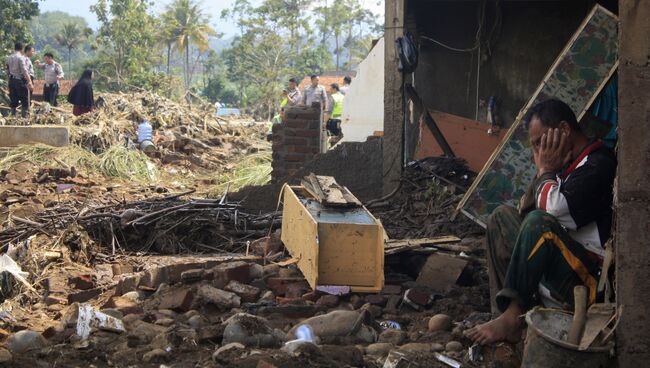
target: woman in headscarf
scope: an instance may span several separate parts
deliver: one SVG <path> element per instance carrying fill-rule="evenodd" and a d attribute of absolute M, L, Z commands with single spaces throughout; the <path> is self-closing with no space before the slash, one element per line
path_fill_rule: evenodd
<path fill-rule="evenodd" d="M 78 116 L 84 114 L 93 110 L 94 100 L 92 83 L 93 75 L 92 70 L 86 69 L 78 81 L 69 92 L 68 100 L 73 106 L 73 115 Z"/>

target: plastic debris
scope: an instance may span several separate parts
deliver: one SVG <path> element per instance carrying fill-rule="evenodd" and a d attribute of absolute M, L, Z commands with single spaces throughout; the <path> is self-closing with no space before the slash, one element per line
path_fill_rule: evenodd
<path fill-rule="evenodd" d="M 402 328 L 400 324 L 394 321 L 383 321 L 379 323 L 382 328 L 385 329 L 402 330 Z"/>
<path fill-rule="evenodd" d="M 79 305 L 76 334 L 80 336 L 84 340 L 88 338 L 93 328 L 97 328 L 102 330 L 122 333 L 126 331 L 123 323 L 121 320 L 96 310 L 91 305 L 85 304 Z"/>
<path fill-rule="evenodd" d="M 436 358 L 437 359 L 441 362 L 453 368 L 461 368 L 461 363 L 440 353 L 434 353 Z"/>
<path fill-rule="evenodd" d="M 328 294 L 335 295 L 345 295 L 350 293 L 351 291 L 351 287 L 349 286 L 324 285 L 323 285 L 315 287 L 317 291 L 320 291 Z"/>
<path fill-rule="evenodd" d="M 25 279 L 29 274 L 28 272 L 24 272 L 16 262 L 10 257 L 6 254 L 2 254 L 0 257 L 0 273 L 7 272 L 11 274 L 15 278 L 26 286 L 32 291 L 36 292 L 32 285 Z"/>

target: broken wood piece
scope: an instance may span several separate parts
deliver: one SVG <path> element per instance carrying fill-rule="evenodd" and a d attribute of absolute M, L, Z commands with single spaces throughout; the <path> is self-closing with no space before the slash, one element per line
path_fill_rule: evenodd
<path fill-rule="evenodd" d="M 461 274 L 469 261 L 463 259 L 443 254 L 437 253 L 429 256 L 426 262 L 416 280 L 416 285 L 427 287 L 439 292 L 445 292 L 451 289 L 456 283 Z"/>
<path fill-rule="evenodd" d="M 568 333 L 567 342 L 573 345 L 578 345 L 581 340 L 585 327 L 586 317 L 587 319 L 586 312 L 588 301 L 588 289 L 583 285 L 574 286 L 574 313 L 573 320 Z"/>
<path fill-rule="evenodd" d="M 597 339 L 612 322 L 616 314 L 616 306 L 612 303 L 599 303 L 591 305 L 587 313 L 587 320 L 585 324 L 585 329 L 579 345 L 579 350 L 585 350 L 592 346 Z"/>
<path fill-rule="evenodd" d="M 472 251 L 471 247 L 451 244 L 452 243 L 456 243 L 461 241 L 461 239 L 455 236 L 447 235 L 449 236 L 443 236 L 432 238 L 415 239 L 395 240 L 388 240 L 385 244 L 385 254 L 389 255 L 401 253 L 410 250 L 419 249 L 428 246 L 443 250 L 460 253 L 463 252 L 468 253 Z"/>
<path fill-rule="evenodd" d="M 329 176 L 317 176 L 312 173 L 301 181 L 302 186 L 320 203 L 324 206 L 337 207 L 361 207 L 362 203 L 345 187 L 338 184 L 334 178 Z"/>

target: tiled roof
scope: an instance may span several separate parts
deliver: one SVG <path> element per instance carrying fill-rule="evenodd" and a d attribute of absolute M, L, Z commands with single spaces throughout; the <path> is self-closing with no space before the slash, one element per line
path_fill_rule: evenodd
<path fill-rule="evenodd" d="M 352 71 L 341 71 L 339 72 L 326 72 L 319 76 L 319 84 L 326 87 L 334 83 L 341 85 L 343 84 L 343 78 L 348 75 L 354 79 L 356 72 Z M 311 83 L 310 76 L 305 76 L 303 80 L 300 82 L 299 86 L 301 90 L 307 86 Z"/>
<path fill-rule="evenodd" d="M 59 80 L 59 96 L 67 96 L 72 87 L 76 84 L 77 80 Z M 38 97 L 43 95 L 44 84 L 44 80 L 34 80 L 34 87 L 33 96 Z"/>

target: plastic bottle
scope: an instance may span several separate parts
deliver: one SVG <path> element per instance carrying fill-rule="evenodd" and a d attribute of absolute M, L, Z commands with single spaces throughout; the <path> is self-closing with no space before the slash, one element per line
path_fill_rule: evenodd
<path fill-rule="evenodd" d="M 141 143 L 147 141 L 152 141 L 152 135 L 153 129 L 151 125 L 147 120 L 144 120 L 139 124 L 138 129 L 138 143 Z"/>

